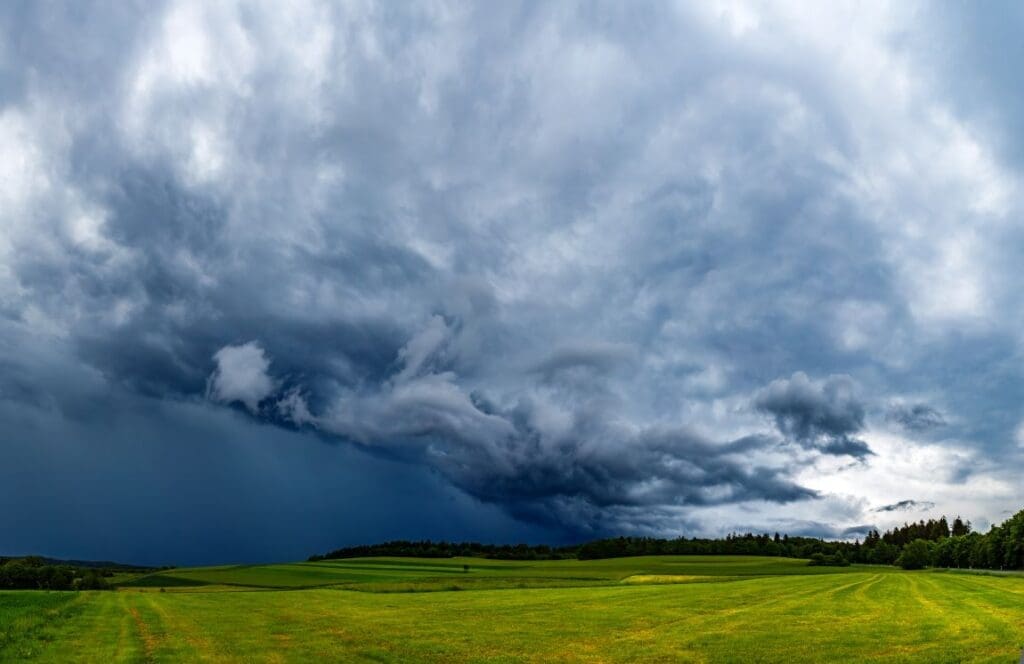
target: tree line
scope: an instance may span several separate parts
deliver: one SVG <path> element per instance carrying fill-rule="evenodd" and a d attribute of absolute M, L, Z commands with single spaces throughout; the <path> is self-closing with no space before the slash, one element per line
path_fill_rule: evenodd
<path fill-rule="evenodd" d="M 508 545 L 483 544 L 478 542 L 416 541 L 396 540 L 372 545 L 364 545 L 341 548 L 330 552 L 311 556 L 309 561 L 363 557 L 409 557 L 432 558 L 471 557 L 511 560 L 554 560 L 576 558 L 578 546 L 553 547 L 546 545 L 530 545 L 526 544 Z"/>
<path fill-rule="evenodd" d="M 0 558 L 0 589 L 67 590 L 97 590 L 106 589 L 110 587 L 105 577 L 113 576 L 111 570 L 75 566 L 64 564 L 50 564 L 38 555 L 20 558 Z"/>
<path fill-rule="evenodd" d="M 1001 524 L 993 526 L 984 534 L 973 531 L 970 522 L 957 517 L 950 522 L 945 516 L 906 524 L 881 533 L 873 528 L 862 541 L 833 541 L 816 538 L 762 533 L 731 534 L 723 538 L 689 538 L 619 537 L 596 540 L 579 545 L 556 547 L 544 545 L 493 545 L 474 542 L 393 541 L 380 544 L 348 547 L 310 557 L 311 561 L 327 559 L 381 556 L 443 558 L 460 556 L 518 560 L 542 560 L 576 558 L 580 560 L 651 555 L 743 555 L 806 558 L 816 565 L 876 564 L 887 565 L 897 564 L 909 569 L 929 566 L 1011 570 L 1024 569 L 1024 509 Z"/>

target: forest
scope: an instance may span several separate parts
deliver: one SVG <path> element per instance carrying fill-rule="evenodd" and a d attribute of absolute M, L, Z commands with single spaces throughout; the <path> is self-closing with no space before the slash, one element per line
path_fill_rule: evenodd
<path fill-rule="evenodd" d="M 379 544 L 349 547 L 310 557 L 311 561 L 330 559 L 382 556 L 439 558 L 467 556 L 512 560 L 543 560 L 573 558 L 584 560 L 649 555 L 753 555 L 811 559 L 812 563 L 825 565 L 866 564 L 899 565 L 909 569 L 926 567 L 974 568 L 1000 570 L 1024 569 L 1024 509 L 999 525 L 995 525 L 986 534 L 973 531 L 970 522 L 957 517 L 951 522 L 944 516 L 905 524 L 882 533 L 872 529 L 862 541 L 833 541 L 816 538 L 778 534 L 731 534 L 723 538 L 688 538 L 620 537 L 601 539 L 574 546 L 555 547 L 544 545 L 494 545 L 475 542 L 392 541 Z"/>
<path fill-rule="evenodd" d="M 0 589 L 65 590 L 100 590 L 110 588 L 106 578 L 114 575 L 110 569 L 78 566 L 48 560 L 38 556 L 10 558 L 0 557 Z"/>

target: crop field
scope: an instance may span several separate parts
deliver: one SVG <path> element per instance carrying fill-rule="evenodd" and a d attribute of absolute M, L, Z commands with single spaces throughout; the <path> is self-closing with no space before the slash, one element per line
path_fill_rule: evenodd
<path fill-rule="evenodd" d="M 0 661 L 107 662 L 255 662 L 259 661 L 450 662 L 792 662 L 796 661 L 889 662 L 1018 662 L 1024 637 L 1024 578 L 934 571 L 906 572 L 887 567 L 808 568 L 806 561 L 772 558 L 690 556 L 532 562 L 469 559 L 355 559 L 309 563 L 176 569 L 125 580 L 116 591 L 65 592 L 13 591 L 0 593 Z"/>

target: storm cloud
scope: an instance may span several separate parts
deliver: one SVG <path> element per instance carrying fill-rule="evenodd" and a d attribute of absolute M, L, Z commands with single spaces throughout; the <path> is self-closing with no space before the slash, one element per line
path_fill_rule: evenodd
<path fill-rule="evenodd" d="M 214 478 L 165 461 L 176 429 L 221 472 L 249 473 L 263 500 L 293 507 L 359 478 L 358 502 L 335 501 L 318 519 L 357 526 L 334 536 L 338 545 L 383 535 L 369 520 L 349 519 L 359 501 L 418 506 L 405 521 L 385 510 L 395 538 L 425 522 L 443 536 L 568 540 L 595 533 L 717 534 L 739 525 L 791 524 L 795 531 L 850 536 L 906 495 L 929 495 L 937 509 L 991 522 L 1020 494 L 1023 296 L 1015 278 L 1024 241 L 1020 228 L 1017 78 L 988 62 L 992 38 L 1013 41 L 999 26 L 1020 24 L 1018 12 L 991 7 L 992 20 L 973 20 L 930 6 L 607 3 L 439 3 L 405 6 L 357 2 L 221 3 L 169 0 L 138 5 L 5 3 L 0 8 L 0 407 L 0 444 L 22 468 L 74 476 L 69 460 L 86 448 L 108 462 L 88 465 L 112 521 L 133 516 L 131 471 L 163 467 L 174 476 L 146 504 L 160 506 L 183 536 L 218 530 L 202 516 Z M 54 482 L 54 497 L 38 502 L 0 488 L 0 498 L 33 517 L 4 526 L 0 552 L 48 542 L 37 528 L 82 494 Z M 283 554 L 239 533 L 216 556 Z M 458 516 L 459 531 L 440 527 L 447 512 Z"/>
<path fill-rule="evenodd" d="M 887 414 L 888 419 L 911 431 L 920 432 L 942 427 L 948 423 L 942 413 L 929 405 L 921 403 L 915 404 L 894 404 L 889 410 Z"/>
<path fill-rule="evenodd" d="M 847 376 L 832 376 L 820 381 L 812 381 L 805 373 L 797 372 L 791 378 L 775 380 L 755 396 L 754 405 L 758 410 L 771 416 L 780 433 L 800 444 L 832 455 L 847 455 L 860 458 L 872 454 L 868 444 L 852 436 L 863 430 L 865 425 L 865 406 L 858 394 L 856 384 Z"/>
<path fill-rule="evenodd" d="M 887 512 L 927 511 L 935 507 L 935 503 L 928 501 L 922 501 L 909 499 L 905 499 L 895 503 L 881 506 L 872 511 L 884 513 Z"/>
<path fill-rule="evenodd" d="M 303 394 L 310 393 L 305 386 L 292 387 L 277 400 L 277 411 L 294 424 L 305 425 L 383 456 L 415 462 L 433 468 L 453 485 L 484 502 L 502 505 L 518 518 L 584 533 L 606 532 L 606 512 L 620 508 L 703 506 L 758 501 L 783 504 L 817 497 L 817 492 L 792 482 L 785 465 L 751 463 L 751 455 L 773 449 L 778 441 L 771 437 L 755 435 L 729 441 L 713 441 L 685 428 L 640 428 L 619 422 L 601 409 L 607 398 L 594 399 L 589 387 L 582 395 L 570 384 L 542 394 L 527 393 L 505 406 L 488 401 L 482 394 L 468 394 L 459 387 L 454 372 L 446 369 L 448 348 L 458 343 L 442 318 L 436 316 L 398 352 L 393 375 L 373 389 L 340 391 L 319 413 L 312 413 Z M 275 383 L 265 372 L 270 363 L 256 344 L 225 347 L 215 355 L 219 365 L 210 380 L 209 398 L 222 401 L 240 400 L 255 414 L 254 404 L 269 396 L 261 390 Z"/>

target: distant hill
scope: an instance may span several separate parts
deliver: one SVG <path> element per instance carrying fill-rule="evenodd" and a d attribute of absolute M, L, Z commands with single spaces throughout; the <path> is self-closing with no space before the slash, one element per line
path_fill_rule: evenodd
<path fill-rule="evenodd" d="M 60 559 L 35 555 L 15 555 L 11 556 L 0 556 L 0 565 L 12 560 L 34 560 L 43 565 L 54 566 L 67 566 L 79 568 L 105 569 L 123 571 L 146 571 L 158 568 L 150 566 L 121 563 L 110 561 L 100 561 L 65 559 Z"/>
<path fill-rule="evenodd" d="M 0 589 L 9 590 L 102 590 L 112 588 L 107 580 L 123 572 L 149 572 L 152 568 L 128 565 L 109 561 L 90 561 L 64 560 L 34 556 L 20 556 L 18 557 L 0 557 Z"/>

